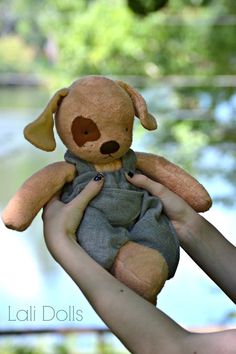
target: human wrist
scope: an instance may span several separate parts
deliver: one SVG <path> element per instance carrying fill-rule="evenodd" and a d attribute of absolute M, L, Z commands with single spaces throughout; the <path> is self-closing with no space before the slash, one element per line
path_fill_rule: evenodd
<path fill-rule="evenodd" d="M 55 230 L 52 232 L 45 232 L 44 235 L 46 244 L 48 249 L 54 258 L 57 260 L 58 256 L 63 255 L 63 250 L 64 250 L 69 247 L 74 246 L 74 243 L 76 243 L 75 238 L 73 239 L 72 235 L 71 235 L 67 233 L 63 230 Z"/>
<path fill-rule="evenodd" d="M 194 211 L 193 210 L 186 214 L 184 221 L 178 226 L 177 231 L 179 239 L 180 245 L 184 247 L 184 246 L 188 246 L 191 245 L 195 238 L 198 238 L 200 233 L 201 233 L 202 221 L 202 217 Z"/>

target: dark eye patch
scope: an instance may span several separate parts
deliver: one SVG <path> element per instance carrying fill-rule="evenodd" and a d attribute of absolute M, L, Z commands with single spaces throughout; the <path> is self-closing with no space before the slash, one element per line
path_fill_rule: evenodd
<path fill-rule="evenodd" d="M 86 118 L 82 116 L 78 116 L 73 120 L 71 128 L 72 135 L 74 140 L 79 147 L 83 146 L 87 141 L 94 141 L 100 138 L 101 135 L 99 130 L 96 124 L 92 119 Z"/>

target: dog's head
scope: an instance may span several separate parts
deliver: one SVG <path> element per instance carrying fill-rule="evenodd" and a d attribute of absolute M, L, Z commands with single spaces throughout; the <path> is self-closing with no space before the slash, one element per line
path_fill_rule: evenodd
<path fill-rule="evenodd" d="M 38 148 L 47 151 L 51 151 L 55 149 L 56 145 L 53 133 L 53 114 L 55 114 L 55 123 L 58 134 L 66 147 L 77 156 L 87 161 L 94 163 L 106 163 L 121 157 L 129 150 L 132 142 L 132 133 L 134 118 L 136 116 L 140 119 L 142 126 L 149 130 L 154 130 L 157 126 L 155 118 L 148 113 L 146 103 L 142 96 L 133 88 L 127 84 L 121 81 L 115 81 L 99 76 L 88 76 L 74 82 L 70 87 L 57 91 L 48 104 L 44 111 L 37 120 L 27 125 L 24 131 L 25 138 Z"/>

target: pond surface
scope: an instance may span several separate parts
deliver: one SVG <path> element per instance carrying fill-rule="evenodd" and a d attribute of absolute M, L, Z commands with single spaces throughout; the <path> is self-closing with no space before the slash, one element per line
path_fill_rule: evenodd
<path fill-rule="evenodd" d="M 54 326 L 70 325 L 68 326 L 104 325 L 88 304 L 86 300 L 71 280 L 50 257 L 43 242 L 42 223 L 39 215 L 29 228 L 24 233 L 19 233 L 6 229 L 1 222 L 0 227 L 0 296 L 1 300 L 0 315 L 0 328 Z M 42 89 L 33 89 L 0 89 L 0 139 L 1 143 L 0 156 L 0 208 L 3 209 L 7 202 L 21 184 L 24 181 L 36 171 L 48 164 L 63 159 L 64 149 L 63 145 L 59 142 L 56 152 L 47 153 L 32 147 L 23 137 L 23 128 L 41 112 L 49 98 L 49 93 Z M 213 324 L 219 324 L 225 319 L 225 315 L 234 310 L 234 306 L 186 255 L 182 253 L 179 268 L 174 279 L 168 282 L 159 298 L 159 306 L 178 322 L 186 326 L 203 326 Z M 236 239 L 236 223 L 232 211 L 221 206 L 217 206 L 205 216 L 224 232 L 233 243 Z M 66 315 L 73 308 L 82 310 L 83 315 L 81 321 L 73 320 Z M 18 310 L 31 311 L 35 310 L 35 318 L 24 318 L 23 311 L 17 316 Z M 43 308 L 47 309 L 48 321 L 43 318 Z M 152 99 L 154 93 L 147 90 L 146 94 Z M 142 149 L 142 144 L 138 143 L 133 147 Z M 163 90 L 156 94 L 163 95 Z M 61 311 L 57 318 L 56 315 L 57 311 Z M 220 189 L 218 184 L 215 189 Z M 229 319 L 226 323 L 232 323 Z"/>

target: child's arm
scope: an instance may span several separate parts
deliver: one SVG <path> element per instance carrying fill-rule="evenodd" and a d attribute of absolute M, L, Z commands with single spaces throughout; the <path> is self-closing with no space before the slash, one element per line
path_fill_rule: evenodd
<path fill-rule="evenodd" d="M 179 238 L 180 244 L 189 255 L 214 282 L 236 303 L 236 279 L 235 275 L 236 263 L 236 248 L 211 224 L 201 216 L 194 211 L 183 199 L 160 184 L 142 175 L 134 175 L 133 178 L 127 177 L 130 183 L 147 190 L 153 195 L 160 197 L 163 203 L 165 212 L 171 221 L 177 232 Z"/>
<path fill-rule="evenodd" d="M 46 206 L 43 216 L 45 240 L 48 248 L 53 256 L 79 287 L 98 314 L 113 332 L 128 349 L 131 353 L 140 354 L 187 354 L 192 353 L 217 354 L 234 354 L 236 345 L 236 330 L 206 334 L 197 334 L 188 332 L 154 306 L 142 298 L 116 279 L 108 272 L 95 262 L 78 244 L 75 239 L 75 231 L 78 227 L 84 211 L 91 199 L 97 195 L 103 186 L 102 180 L 98 182 L 91 181 L 79 195 L 69 203 L 65 205 L 55 198 Z M 175 204 L 174 194 L 169 200 L 171 204 Z M 179 223 L 185 224 L 184 220 L 179 216 Z M 219 236 L 216 230 L 216 238 Z"/>

